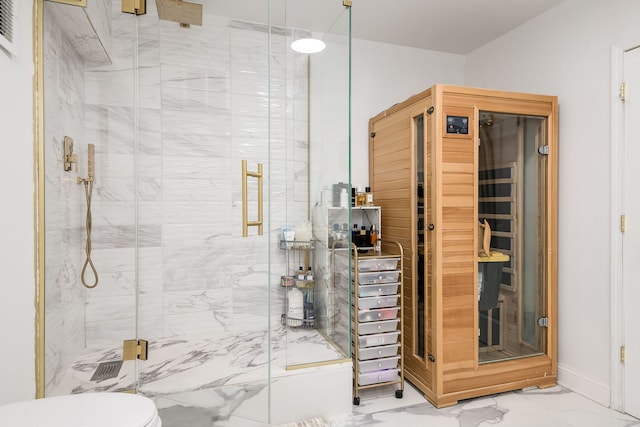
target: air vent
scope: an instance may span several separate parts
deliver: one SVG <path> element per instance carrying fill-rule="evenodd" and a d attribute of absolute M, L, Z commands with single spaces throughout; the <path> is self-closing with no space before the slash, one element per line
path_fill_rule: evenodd
<path fill-rule="evenodd" d="M 0 0 L 0 46 L 14 55 L 14 36 L 15 4 L 15 0 Z"/>

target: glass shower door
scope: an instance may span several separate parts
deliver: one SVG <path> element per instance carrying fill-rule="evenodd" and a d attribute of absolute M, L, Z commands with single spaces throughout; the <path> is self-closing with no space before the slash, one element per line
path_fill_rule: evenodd
<path fill-rule="evenodd" d="M 279 32 L 272 35 L 272 54 L 275 58 L 281 52 L 286 62 L 272 62 L 272 73 L 275 78 L 286 75 L 286 84 L 273 91 L 273 105 L 272 114 L 285 124 L 286 133 L 281 135 L 277 129 L 272 135 L 273 163 L 282 166 L 287 197 L 282 200 L 285 212 L 275 211 L 279 215 L 272 217 L 276 223 L 303 231 L 307 223 L 311 250 L 286 250 L 287 263 L 279 267 L 284 276 L 295 276 L 301 267 L 306 274 L 311 267 L 311 280 L 295 281 L 295 287 L 280 290 L 289 297 L 302 293 L 303 303 L 302 322 L 288 320 L 286 330 L 286 368 L 341 362 L 351 356 L 350 319 L 349 252 L 345 243 L 341 251 L 332 251 L 330 242 L 334 224 L 346 227 L 349 220 L 349 210 L 339 208 L 339 199 L 333 192 L 338 183 L 348 186 L 350 182 L 350 114 L 350 7 L 345 7 L 340 0 L 325 2 L 315 11 L 314 28 L 306 28 L 303 18 L 309 15 L 308 1 L 272 1 L 272 21 Z M 293 42 L 310 38 L 320 40 L 326 45 L 322 51 L 308 54 L 293 49 Z M 273 307 L 275 313 L 286 307 Z"/>
<path fill-rule="evenodd" d="M 315 345 L 329 351 L 321 354 L 308 350 L 299 333 L 281 320 L 288 304 L 280 279 L 289 269 L 286 253 L 280 246 L 280 227 L 312 222 L 312 211 L 333 183 L 349 183 L 349 91 L 350 11 L 339 2 L 321 6 L 329 20 L 320 30 L 307 28 L 302 21 L 288 22 L 288 18 L 305 11 L 306 3 L 280 0 L 263 2 L 257 9 L 253 1 L 180 2 L 180 7 L 194 8 L 187 23 L 170 20 L 182 15 L 164 7 L 178 2 L 147 1 L 145 14 L 122 13 L 120 0 L 95 1 L 90 8 L 38 1 L 45 10 L 45 63 L 46 251 L 46 313 L 45 395 L 92 391 L 135 391 L 154 398 L 164 417 L 172 418 L 181 406 L 193 406 L 213 417 L 234 417 L 266 423 L 273 419 L 272 379 L 278 375 L 291 377 L 288 367 L 336 360 L 344 364 L 350 340 L 348 295 L 338 310 L 324 292 L 310 292 L 310 299 L 321 304 L 325 312 L 346 319 L 342 335 L 331 335 L 319 327 L 312 330 Z M 92 258 L 100 278 L 96 289 L 86 289 L 79 284 L 87 236 L 86 201 L 77 177 L 87 178 L 88 143 L 95 146 L 95 184 L 92 207 Z M 104 57 L 76 57 L 69 35 L 77 17 L 92 15 L 98 36 Z M 293 38 L 320 31 L 329 47 L 324 56 L 314 58 L 291 51 Z M 101 362 L 119 363 L 110 379 L 89 379 Z M 73 170 L 65 170 L 64 135 L 75 139 Z M 123 341 L 132 341 L 133 359 L 123 360 Z M 310 252 L 309 263 L 316 268 L 316 253 Z M 262 222 L 261 232 L 252 224 Z"/>
<path fill-rule="evenodd" d="M 132 43 L 135 21 L 133 15 L 112 15 L 111 2 L 100 3 L 89 11 L 82 7 L 47 1 L 37 3 L 43 17 L 44 139 L 42 143 L 45 182 L 44 285 L 44 376 L 41 392 L 46 396 L 85 392 L 135 390 L 138 385 L 135 361 L 122 361 L 123 341 L 136 339 L 137 268 L 136 252 L 139 245 L 136 225 L 134 184 L 134 52 Z M 128 39 L 128 43 L 116 46 L 105 41 L 113 22 L 115 31 Z M 90 146 L 94 152 L 93 177 L 89 171 Z M 96 31 L 90 36 L 83 33 L 88 27 Z M 117 55 L 119 63 L 111 62 Z M 100 36 L 106 44 L 100 45 Z"/>
<path fill-rule="evenodd" d="M 224 3 L 205 2 L 193 12 L 201 17 L 201 22 L 182 23 L 171 20 L 176 14 L 166 2 L 147 2 L 147 13 L 137 17 L 136 51 L 137 131 L 136 150 L 139 275 L 138 338 L 149 341 L 148 360 L 138 362 L 140 393 L 157 397 L 164 404 L 163 415 L 171 418 L 185 405 L 219 417 L 234 416 L 267 423 L 269 417 L 270 341 L 270 287 L 271 230 L 269 206 L 273 204 L 271 187 L 273 174 L 270 164 L 270 37 L 268 23 L 269 3 L 253 11 L 256 22 L 245 21 L 230 15 Z M 250 225 L 262 216 L 263 226 L 243 229 L 243 210 Z M 247 161 L 246 200 L 243 191 L 243 161 Z"/>

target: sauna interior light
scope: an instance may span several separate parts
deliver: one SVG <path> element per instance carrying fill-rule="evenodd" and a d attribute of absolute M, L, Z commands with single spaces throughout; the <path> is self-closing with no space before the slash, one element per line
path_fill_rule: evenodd
<path fill-rule="evenodd" d="M 299 39 L 291 43 L 291 47 L 294 51 L 307 54 L 316 53 L 320 52 L 325 49 L 325 43 L 319 39 L 307 38 Z"/>

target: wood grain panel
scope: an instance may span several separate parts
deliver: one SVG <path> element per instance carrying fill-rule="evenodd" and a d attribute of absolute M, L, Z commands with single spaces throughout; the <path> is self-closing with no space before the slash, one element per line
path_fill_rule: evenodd
<path fill-rule="evenodd" d="M 547 249 L 546 292 L 553 297 L 549 307 L 550 322 L 554 322 L 557 307 L 553 299 L 556 289 L 557 214 L 555 210 L 557 195 L 556 169 L 557 100 L 553 97 L 441 85 L 437 85 L 380 113 L 370 121 L 370 129 L 377 135 L 370 139 L 370 183 L 377 203 L 382 207 L 384 238 L 401 239 L 408 245 L 405 249 L 404 297 L 402 315 L 405 322 L 405 374 L 438 407 L 454 404 L 458 400 L 533 385 L 550 385 L 555 382 L 557 345 L 555 328 L 548 328 L 549 356 L 478 365 L 477 319 L 477 159 L 476 130 L 479 110 L 550 116 L 547 139 L 552 153 L 548 158 L 546 195 L 548 211 L 544 237 Z M 425 231 L 425 245 L 419 249 L 417 242 L 417 169 L 413 144 L 413 118 L 433 104 L 435 113 L 425 115 L 429 132 L 425 132 L 423 189 L 425 205 L 421 218 L 425 224 L 435 224 L 435 231 Z M 436 355 L 436 363 L 414 356 L 416 319 L 416 256 L 419 250 L 424 251 L 427 280 L 425 284 L 427 351 Z M 469 116 L 471 122 L 469 135 L 445 134 L 442 129 L 448 114 Z M 514 318 L 518 300 L 505 297 L 505 315 L 515 323 L 505 328 L 508 338 L 515 346 L 519 327 Z"/>
<path fill-rule="evenodd" d="M 537 383 L 541 383 L 548 376 L 556 377 L 557 373 L 552 370 L 552 365 L 550 359 L 546 356 L 537 356 L 518 360 L 482 365 L 475 371 L 471 374 L 468 372 L 458 372 L 450 374 L 444 386 L 444 393 L 466 392 L 471 394 L 482 395 L 478 394 L 483 388 L 487 388 L 500 384 L 513 384 L 527 380 L 538 379 Z M 519 363 L 508 363 L 510 362 L 521 362 Z M 495 380 L 499 377 L 499 381 Z"/>
<path fill-rule="evenodd" d="M 369 129 L 376 134 L 370 141 L 370 184 L 375 196 L 375 203 L 381 206 L 383 214 L 382 235 L 386 238 L 399 241 L 405 249 L 404 265 L 405 269 L 403 288 L 404 293 L 402 314 L 404 325 L 405 371 L 408 375 L 414 371 L 424 375 L 426 361 L 413 355 L 415 346 L 414 321 L 415 315 L 414 311 L 415 291 L 413 284 L 414 268 L 414 230 L 416 218 L 415 205 L 415 193 L 412 136 L 412 116 L 406 108 L 394 117 L 377 116 L 378 120 L 372 118 Z M 429 388 L 432 384 L 429 378 L 423 378 L 422 383 Z"/>

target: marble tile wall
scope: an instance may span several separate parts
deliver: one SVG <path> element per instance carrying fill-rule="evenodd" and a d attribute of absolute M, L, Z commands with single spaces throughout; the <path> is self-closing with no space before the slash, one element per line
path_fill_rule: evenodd
<path fill-rule="evenodd" d="M 85 74 L 95 98 L 86 100 L 91 105 L 108 111 L 108 146 L 106 153 L 113 176 L 129 178 L 138 184 L 132 189 L 138 196 L 138 256 L 140 291 L 140 335 L 149 338 L 187 334 L 220 334 L 266 326 L 269 313 L 268 300 L 272 300 L 274 321 L 278 320 L 284 304 L 283 296 L 277 288 L 270 291 L 269 283 L 276 285 L 284 267 L 283 255 L 277 248 L 278 229 L 287 216 L 299 216 L 296 210 L 307 203 L 305 194 L 293 203 L 287 202 L 292 188 L 306 187 L 306 142 L 291 142 L 294 126 L 288 127 L 291 115 L 287 109 L 291 63 L 286 62 L 286 34 L 272 34 L 271 65 L 267 56 L 269 39 L 265 26 L 218 17 L 205 10 L 202 27 L 181 28 L 177 23 L 158 20 L 154 3 L 149 4 L 147 14 L 138 18 L 139 70 L 139 156 L 133 156 L 134 142 L 127 93 L 131 90 L 131 45 L 134 29 L 131 18 L 118 12 L 119 2 L 114 2 L 113 21 L 116 47 L 112 66 L 89 68 Z M 258 162 L 265 164 L 265 221 L 273 225 L 259 238 L 252 229 L 248 238 L 241 238 L 241 181 L 240 166 L 242 158 L 248 160 L 249 170 L 255 170 Z M 98 346 L 122 333 L 121 316 L 106 317 L 97 315 L 90 319 L 103 330 L 87 339 Z M 109 313 L 100 307 L 121 304 L 111 296 L 88 301 L 87 312 Z M 135 216 L 133 222 L 124 219 L 114 231 L 135 229 Z M 249 205 L 255 206 L 257 189 L 251 183 Z M 306 76 L 305 66 L 297 68 L 298 80 Z M 250 219 L 258 215 L 252 207 L 249 211 Z M 121 206 L 122 211 L 131 211 L 131 206 Z M 128 196 L 122 195 L 123 202 L 130 202 Z"/>
<path fill-rule="evenodd" d="M 271 37 L 271 58 L 267 56 L 268 34 L 264 25 L 230 20 L 205 12 L 202 27 L 181 28 L 178 23 L 158 20 L 154 2 L 147 2 L 148 13 L 137 18 L 120 12 L 120 0 L 111 1 L 112 63 L 107 65 L 82 64 L 51 21 L 45 39 L 47 43 L 47 131 L 47 334 L 48 344 L 47 371 L 57 378 L 83 349 L 109 348 L 137 336 L 147 339 L 185 335 L 224 335 L 267 327 L 270 313 L 272 325 L 278 325 L 284 308 L 284 294 L 278 286 L 280 275 L 287 273 L 287 260 L 278 245 L 280 226 L 307 219 L 307 57 L 289 53 L 290 32 L 274 31 Z M 96 145 L 96 178 L 92 204 L 93 225 L 92 258 L 101 279 L 97 288 L 88 291 L 81 287 L 78 279 L 84 257 L 85 205 L 82 187 L 75 182 L 76 174 L 61 173 L 61 136 L 72 134 L 80 157 L 80 175 L 86 174 L 86 143 Z M 265 236 L 257 236 L 254 228 L 246 239 L 241 236 L 241 159 L 248 159 L 249 170 L 256 170 L 258 161 L 265 165 Z M 256 218 L 256 187 L 250 183 L 249 219 Z M 139 66 L 135 74 L 134 61 L 136 53 Z"/>
<path fill-rule="evenodd" d="M 84 198 L 81 186 L 76 183 L 77 173 L 86 173 L 86 148 L 84 124 L 86 117 L 83 105 L 84 93 L 82 61 L 51 14 L 44 12 L 44 44 L 43 48 L 45 68 L 44 94 L 45 110 L 44 124 L 45 128 L 45 187 L 46 201 L 45 218 L 46 230 L 44 238 L 45 248 L 46 291 L 44 295 L 46 315 L 45 349 L 46 359 L 45 382 L 48 387 L 59 382 L 61 374 L 83 350 L 85 334 L 84 290 L 80 284 L 80 272 L 83 261 Z M 74 151 L 80 159 L 80 171 L 65 172 L 63 166 L 63 140 L 65 135 L 74 138 Z"/>

